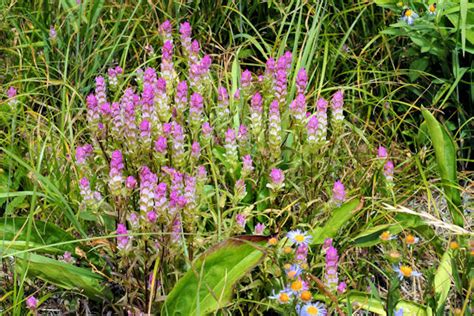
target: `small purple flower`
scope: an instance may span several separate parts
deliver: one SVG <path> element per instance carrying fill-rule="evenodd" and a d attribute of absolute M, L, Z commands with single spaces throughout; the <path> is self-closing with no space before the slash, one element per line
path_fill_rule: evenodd
<path fill-rule="evenodd" d="M 250 71 L 247 68 L 241 75 L 241 84 L 242 88 L 246 88 L 250 86 L 251 84 L 252 79 L 252 75 Z"/>
<path fill-rule="evenodd" d="M 82 146 L 78 146 L 76 149 L 75 157 L 78 164 L 84 164 L 88 157 L 92 154 L 93 150 L 93 149 L 92 145 L 88 144 L 86 144 Z"/>
<path fill-rule="evenodd" d="M 130 224 L 131 224 L 132 228 L 136 228 L 138 226 L 139 222 L 139 218 L 137 214 L 138 213 L 133 212 L 129 215 L 128 220 Z"/>
<path fill-rule="evenodd" d="M 332 192 L 333 194 L 333 200 L 338 204 L 339 204 L 345 201 L 346 197 L 345 187 L 344 186 L 342 182 L 338 180 L 334 184 Z"/>
<path fill-rule="evenodd" d="M 16 97 L 17 93 L 17 90 L 12 86 L 11 85 L 7 91 L 7 94 L 8 98 L 12 99 Z"/>
<path fill-rule="evenodd" d="M 246 222 L 246 216 L 243 214 L 240 213 L 236 215 L 236 221 L 237 225 L 238 225 L 243 229 L 245 228 Z"/>
<path fill-rule="evenodd" d="M 335 124 L 339 124 L 344 118 L 343 112 L 344 98 L 343 92 L 342 90 L 338 90 L 333 96 L 331 102 L 332 111 L 333 116 L 332 117 Z"/>
<path fill-rule="evenodd" d="M 254 171 L 253 162 L 251 155 L 246 155 L 242 157 L 242 173 L 244 177 L 249 175 Z"/>
<path fill-rule="evenodd" d="M 386 159 L 388 156 L 388 152 L 386 148 L 382 146 L 379 146 L 377 152 L 377 157 L 380 159 Z"/>
<path fill-rule="evenodd" d="M 54 41 L 54 39 L 55 41 L 57 37 L 57 33 L 54 27 L 55 26 L 51 26 L 50 28 L 49 35 L 50 40 Z"/>
<path fill-rule="evenodd" d="M 337 249 L 332 246 L 331 246 L 327 249 L 326 253 L 326 257 L 325 278 L 325 283 L 328 288 L 332 291 L 334 292 L 337 288 L 338 282 L 338 272 L 337 274 L 338 262 L 339 257 L 338 254 Z"/>
<path fill-rule="evenodd" d="M 197 180 L 197 181 L 202 183 L 206 181 L 207 177 L 207 173 L 206 169 L 203 165 L 199 165 L 201 166 L 198 166 L 196 174 Z"/>
<path fill-rule="evenodd" d="M 140 136 L 145 139 L 148 139 L 151 135 L 151 126 L 150 122 L 146 119 L 144 119 L 140 124 Z"/>
<path fill-rule="evenodd" d="M 265 229 L 265 225 L 263 223 L 259 223 L 255 226 L 254 230 L 254 234 L 257 235 L 262 235 Z"/>
<path fill-rule="evenodd" d="M 301 68 L 298 73 L 296 79 L 297 94 L 303 94 L 305 91 L 307 86 L 308 80 L 308 76 L 306 70 L 303 68 Z"/>
<path fill-rule="evenodd" d="M 201 151 L 201 147 L 199 143 L 200 142 L 195 141 L 192 143 L 191 150 L 191 156 L 196 159 L 199 159 Z"/>
<path fill-rule="evenodd" d="M 31 296 L 26 299 L 26 307 L 31 310 L 33 311 L 37 309 L 38 305 L 38 301 L 39 302 L 34 296 Z"/>
<path fill-rule="evenodd" d="M 270 183 L 266 185 L 268 187 L 275 190 L 281 189 L 284 185 L 285 178 L 284 174 L 282 170 L 277 168 L 272 168 L 271 172 L 270 173 Z"/>
<path fill-rule="evenodd" d="M 157 219 L 157 215 L 154 210 L 147 212 L 147 218 L 150 223 L 155 223 Z"/>
<path fill-rule="evenodd" d="M 386 176 L 387 181 L 391 182 L 393 181 L 394 169 L 394 165 L 392 161 L 388 160 L 385 164 L 384 167 L 384 171 L 383 171 L 385 178 Z"/>
<path fill-rule="evenodd" d="M 160 25 L 159 30 L 159 31 L 163 37 L 167 40 L 171 40 L 172 38 L 172 26 L 170 21 L 168 20 L 166 20 Z"/>
<path fill-rule="evenodd" d="M 346 283 L 344 282 L 340 282 L 338 286 L 337 287 L 337 291 L 339 294 L 343 294 L 346 291 L 347 287 Z"/>
<path fill-rule="evenodd" d="M 125 184 L 126 188 L 130 190 L 132 190 L 136 188 L 137 186 L 137 180 L 132 176 L 128 176 L 126 179 Z"/>
<path fill-rule="evenodd" d="M 66 251 L 66 253 L 65 251 L 62 257 L 63 261 L 67 263 L 71 263 L 73 261 L 72 254 L 70 252 Z"/>
<path fill-rule="evenodd" d="M 209 140 L 211 137 L 212 131 L 213 133 L 213 128 L 210 126 L 209 122 L 205 122 L 202 124 L 201 131 L 202 129 L 202 134 L 204 138 Z"/>
<path fill-rule="evenodd" d="M 128 232 L 126 226 L 123 224 L 118 224 L 116 232 L 117 235 L 126 235 L 124 236 L 117 236 L 117 247 L 120 249 L 126 249 L 129 243 L 130 238 L 131 237 L 127 236 Z"/>
<path fill-rule="evenodd" d="M 332 246 L 332 239 L 330 238 L 326 238 L 324 241 L 323 245 L 322 247 L 323 251 L 327 251 L 328 248 Z"/>
<path fill-rule="evenodd" d="M 157 140 L 155 142 L 155 151 L 161 154 L 165 154 L 167 149 L 167 138 L 163 136 L 159 136 Z"/>
<path fill-rule="evenodd" d="M 318 135 L 319 125 L 319 121 L 317 117 L 317 115 L 314 115 L 309 118 L 306 128 L 307 130 L 307 138 L 308 142 L 310 145 L 314 145 L 318 143 L 319 139 Z"/>

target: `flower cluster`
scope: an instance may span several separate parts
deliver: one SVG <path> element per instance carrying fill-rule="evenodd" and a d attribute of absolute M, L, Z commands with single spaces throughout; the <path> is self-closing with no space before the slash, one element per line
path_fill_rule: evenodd
<path fill-rule="evenodd" d="M 297 315 L 326 315 L 327 311 L 325 306 L 320 302 L 313 302 L 313 294 L 310 287 L 310 283 L 306 280 L 305 275 L 309 270 L 307 259 L 308 253 L 308 246 L 313 238 L 307 233 L 298 229 L 287 233 L 287 237 L 293 246 L 285 246 L 283 249 L 284 258 L 285 262 L 283 267 L 285 274 L 286 286 L 282 289 L 278 291 L 274 291 L 270 298 L 285 306 L 296 306 L 296 311 Z M 269 245 L 276 245 L 277 242 L 275 238 L 269 240 Z"/>

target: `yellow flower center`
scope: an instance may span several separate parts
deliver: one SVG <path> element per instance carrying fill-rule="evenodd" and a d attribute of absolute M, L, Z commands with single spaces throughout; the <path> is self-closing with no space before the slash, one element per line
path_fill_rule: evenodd
<path fill-rule="evenodd" d="M 319 312 L 318 308 L 313 306 L 309 306 L 306 310 L 307 314 L 312 315 L 318 315 L 319 313 Z"/>
<path fill-rule="evenodd" d="M 300 234 L 298 235 L 296 235 L 294 239 L 298 242 L 301 243 L 305 241 L 305 236 Z"/>
<path fill-rule="evenodd" d="M 284 247 L 283 251 L 284 251 L 285 254 L 290 254 L 292 252 L 292 248 L 290 247 Z"/>
<path fill-rule="evenodd" d="M 408 17 L 412 16 L 413 12 L 412 10 L 408 9 L 405 11 L 405 16 Z"/>
<path fill-rule="evenodd" d="M 409 277 L 411 276 L 413 271 L 411 267 L 405 266 L 401 266 L 400 269 L 400 271 L 404 277 Z"/>
<path fill-rule="evenodd" d="M 303 287 L 302 281 L 298 280 L 297 280 L 291 283 L 291 289 L 294 291 L 300 291 Z"/>
<path fill-rule="evenodd" d="M 285 270 L 289 270 L 291 267 L 292 266 L 288 263 L 284 265 Z"/>
<path fill-rule="evenodd" d="M 279 300 L 283 303 L 287 303 L 289 300 L 290 299 L 287 293 L 280 293 L 279 298 Z"/>
<path fill-rule="evenodd" d="M 304 301 L 310 301 L 312 299 L 312 295 L 310 291 L 303 291 L 300 296 L 301 300 Z"/>
<path fill-rule="evenodd" d="M 307 263 L 303 263 L 300 265 L 303 270 L 309 269 L 308 268 L 308 264 Z"/>
<path fill-rule="evenodd" d="M 415 242 L 415 238 L 414 236 L 410 234 L 411 235 L 407 235 L 405 239 L 406 243 L 411 245 L 412 244 L 416 243 Z"/>
<path fill-rule="evenodd" d="M 453 240 L 450 244 L 450 248 L 454 250 L 459 248 L 459 246 L 458 242 L 454 241 Z"/>
<path fill-rule="evenodd" d="M 429 11 L 432 13 L 435 12 L 436 8 L 436 5 L 435 4 L 431 4 L 429 7 Z"/>
<path fill-rule="evenodd" d="M 273 246 L 277 244 L 278 240 L 274 237 L 273 237 L 269 239 L 268 243 Z"/>
<path fill-rule="evenodd" d="M 389 240 L 391 236 L 391 235 L 389 231 L 385 231 L 380 235 L 380 239 L 384 240 L 385 241 Z"/>
<path fill-rule="evenodd" d="M 292 270 L 287 272 L 287 276 L 291 279 L 295 278 L 295 277 L 297 273 L 296 271 Z"/>

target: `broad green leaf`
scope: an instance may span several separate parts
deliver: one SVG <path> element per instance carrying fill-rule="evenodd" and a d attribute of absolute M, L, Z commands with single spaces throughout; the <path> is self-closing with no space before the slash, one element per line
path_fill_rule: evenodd
<path fill-rule="evenodd" d="M 367 293 L 360 292 L 356 291 L 352 291 L 347 294 L 347 297 L 342 300 L 343 303 L 349 303 L 356 307 L 361 309 L 367 311 L 383 316 L 387 315 L 384 307 L 385 305 L 384 300 L 375 298 L 374 296 Z M 396 308 L 397 310 L 402 308 L 404 312 L 403 316 L 431 316 L 432 312 L 430 308 L 413 302 L 407 301 L 402 300 L 397 303 Z"/>
<path fill-rule="evenodd" d="M 0 218 L 0 241 L 4 243 L 4 248 L 25 249 L 27 239 L 29 242 L 29 248 L 45 247 L 37 251 L 54 254 L 62 254 L 67 251 L 74 253 L 76 244 L 70 243 L 61 244 L 61 243 L 75 240 L 72 236 L 57 226 L 51 223 L 39 221 L 35 221 L 29 237 L 27 235 L 26 225 L 27 218 L 21 217 L 16 218 Z"/>
<path fill-rule="evenodd" d="M 347 224 L 352 217 L 361 209 L 363 205 L 363 201 L 359 199 L 355 199 L 348 202 L 333 210 L 331 216 L 326 222 L 323 227 L 317 227 L 312 233 L 313 239 L 312 244 L 319 244 L 323 243 L 326 238 L 331 238 L 335 236 L 343 225 Z"/>
<path fill-rule="evenodd" d="M 259 246 L 268 238 L 261 236 L 239 236 L 222 242 L 199 257 L 192 267 L 177 283 L 168 296 L 162 309 L 162 315 L 205 315 L 221 308 L 228 304 L 230 301 L 234 284 L 256 265 L 261 261 L 266 252 Z"/>
<path fill-rule="evenodd" d="M 443 256 L 440 263 L 434 278 L 434 287 L 437 300 L 437 309 L 444 306 L 450 290 L 451 286 L 452 274 L 451 255 L 451 251 L 447 250 Z M 437 310 L 441 313 L 443 311 Z"/>
<path fill-rule="evenodd" d="M 428 110 L 424 109 L 423 108 L 422 113 L 427 123 L 429 133 L 435 152 L 437 162 L 441 178 L 443 181 L 443 186 L 447 199 L 449 200 L 448 205 L 454 223 L 459 226 L 463 227 L 464 223 L 463 216 L 460 210 L 461 208 L 461 198 L 459 190 L 457 188 L 457 176 L 456 172 L 457 168 L 456 155 L 456 151 L 454 143 L 452 139 L 442 126 Z"/>
<path fill-rule="evenodd" d="M 112 297 L 109 289 L 102 285 L 103 281 L 102 277 L 85 268 L 79 267 L 43 256 L 32 253 L 22 253 L 16 255 L 16 269 L 21 273 L 25 272 L 30 277 L 36 277 L 44 281 L 68 290 L 75 290 L 82 293 L 88 297 L 95 300 L 101 300 Z"/>

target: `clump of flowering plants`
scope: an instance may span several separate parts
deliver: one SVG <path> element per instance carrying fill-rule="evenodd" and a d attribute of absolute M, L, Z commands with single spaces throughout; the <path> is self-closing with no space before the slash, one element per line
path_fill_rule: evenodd
<path fill-rule="evenodd" d="M 199 43 L 191 38 L 191 26 L 187 21 L 179 26 L 179 37 L 175 37 L 170 23 L 165 21 L 160 28 L 162 40 L 160 68 L 145 67 L 132 72 L 115 67 L 108 70 L 108 77 L 98 76 L 95 81 L 95 88 L 86 98 L 86 113 L 89 137 L 76 145 L 75 160 L 78 167 L 77 184 L 81 195 L 80 216 L 95 219 L 102 224 L 102 234 L 115 234 L 115 242 L 107 244 L 108 255 L 114 259 L 107 270 L 123 292 L 127 293 L 125 305 L 134 306 L 142 311 L 163 301 L 176 283 L 176 276 L 189 269 L 194 258 L 212 243 L 236 234 L 251 233 L 258 235 L 274 234 L 283 226 L 290 231 L 297 217 L 305 217 L 307 226 L 315 226 L 320 215 L 344 204 L 348 198 L 347 175 L 363 178 L 363 174 L 346 158 L 344 145 L 355 137 L 346 131 L 344 116 L 344 92 L 338 89 L 325 96 L 309 89 L 307 71 L 303 68 L 295 69 L 295 57 L 289 52 L 268 60 L 263 74 L 258 76 L 246 69 L 241 72 L 240 82 L 233 86 L 226 83 L 227 75 L 212 72 L 212 58 L 202 53 Z M 295 229 L 286 236 L 295 246 L 285 252 L 295 257 L 283 267 L 289 281 L 271 296 L 281 303 L 292 303 L 291 311 L 300 315 L 327 312 L 324 303 L 314 300 L 308 281 L 303 277 L 310 267 L 307 261 L 311 235 Z M 345 292 L 345 283 L 338 283 L 338 253 L 329 240 L 323 252 L 326 263 L 322 279 L 326 293 Z M 393 182 L 393 164 L 383 169 L 388 182 Z"/>

